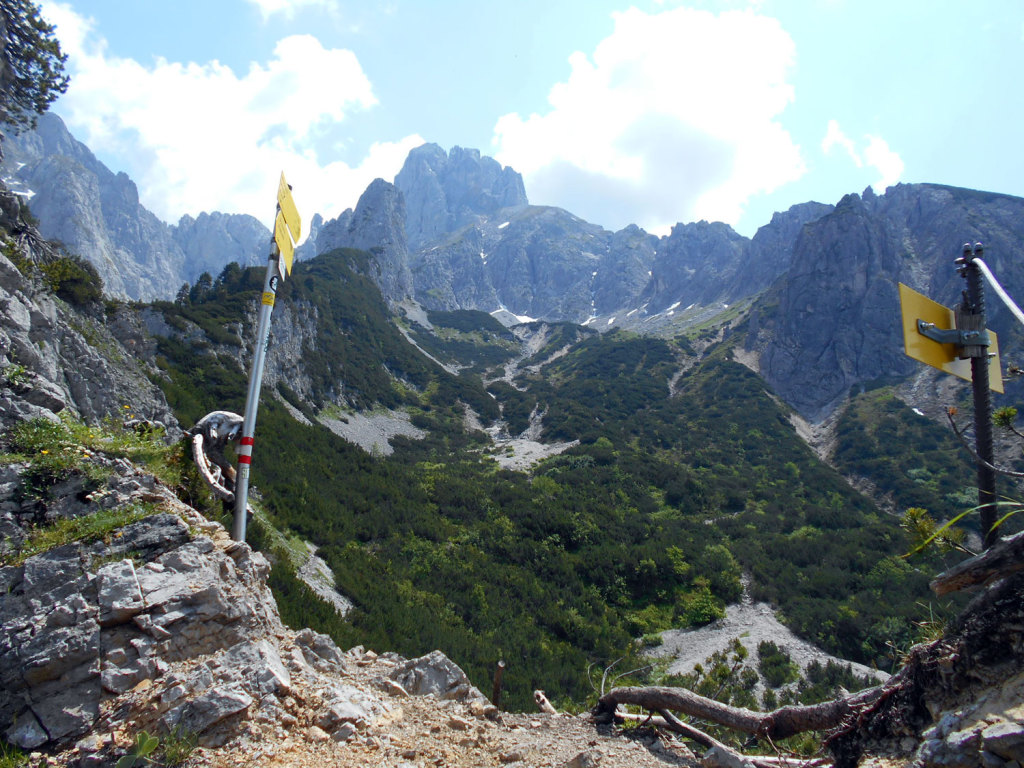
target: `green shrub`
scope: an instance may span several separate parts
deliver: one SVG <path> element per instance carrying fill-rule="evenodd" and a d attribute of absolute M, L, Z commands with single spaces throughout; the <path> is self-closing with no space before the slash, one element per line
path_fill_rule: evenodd
<path fill-rule="evenodd" d="M 797 680 L 799 676 L 799 668 L 791 659 L 788 652 L 778 647 L 774 642 L 764 641 L 758 644 L 758 653 L 759 659 L 758 668 L 767 686 L 775 688 Z"/>
<path fill-rule="evenodd" d="M 77 256 L 63 256 L 52 261 L 38 265 L 39 269 L 48 285 L 55 294 L 69 304 L 78 307 L 88 307 L 101 301 L 103 296 L 103 283 L 96 268 L 85 259 Z"/>

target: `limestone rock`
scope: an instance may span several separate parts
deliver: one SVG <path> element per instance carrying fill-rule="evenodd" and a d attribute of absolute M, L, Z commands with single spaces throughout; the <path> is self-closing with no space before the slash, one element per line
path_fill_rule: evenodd
<path fill-rule="evenodd" d="M 472 685 L 464 671 L 440 651 L 436 650 L 429 654 L 403 663 L 395 667 L 390 674 L 391 679 L 395 680 L 409 693 L 416 696 L 435 695 L 439 698 L 463 701 L 486 699 L 480 691 Z"/>
<path fill-rule="evenodd" d="M 491 157 L 482 156 L 478 150 L 453 147 L 449 154 L 436 144 L 426 144 L 411 151 L 395 179 L 395 185 L 403 194 L 406 204 L 405 226 L 410 246 L 417 248 L 443 234 L 455 231 L 478 216 L 492 214 L 503 208 L 526 206 L 527 199 L 521 175 L 508 167 L 503 167 Z"/>
<path fill-rule="evenodd" d="M 172 440 L 178 435 L 177 424 L 163 395 L 151 381 L 133 355 L 114 338 L 105 324 L 86 313 L 80 313 L 55 299 L 47 290 L 27 278 L 4 256 L 0 254 L 0 429 L 5 429 L 20 420 L 39 417 L 56 420 L 55 414 L 67 409 L 89 423 L 113 416 L 123 418 L 125 405 L 130 405 L 133 414 L 164 423 Z M 24 257 L 30 260 L 52 258 L 51 248 L 37 237 L 26 237 Z M 11 194 L 0 189 L 0 205 Z M 86 340 L 84 333 L 91 334 L 91 342 Z"/>
<path fill-rule="evenodd" d="M 760 352 L 760 371 L 780 396 L 811 420 L 820 421 L 856 386 L 871 380 L 906 376 L 917 365 L 903 354 L 902 328 L 891 319 L 899 317 L 897 282 L 904 283 L 949 307 L 958 302 L 965 283 L 953 267 L 963 242 L 979 240 L 985 243 L 985 261 L 1005 286 L 1024 282 L 1024 266 L 1014 256 L 1023 233 L 1024 201 L 1005 195 L 984 195 L 968 190 L 924 184 L 899 184 L 878 197 L 868 190 L 862 195 L 846 195 L 831 212 L 803 226 L 793 248 L 791 266 L 786 276 L 754 310 L 747 346 Z M 988 325 L 1006 339 L 1017 331 L 1016 324 L 998 301 L 987 302 Z"/>
<path fill-rule="evenodd" d="M 984 749 L 1008 761 L 1015 761 L 1020 764 L 1024 765 L 1024 724 L 1017 722 L 1000 722 L 985 728 L 981 733 L 981 738 Z"/>

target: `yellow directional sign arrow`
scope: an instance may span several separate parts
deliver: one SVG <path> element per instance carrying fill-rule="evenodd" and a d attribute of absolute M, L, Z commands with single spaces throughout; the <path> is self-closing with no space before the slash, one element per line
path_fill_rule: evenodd
<path fill-rule="evenodd" d="M 290 273 L 292 266 L 294 255 L 294 246 L 291 240 L 283 211 L 279 210 L 276 216 L 274 238 L 280 253 L 280 262 L 282 277 Z"/>
<path fill-rule="evenodd" d="M 955 328 L 955 312 L 900 283 L 899 287 L 905 352 L 911 358 L 968 381 L 972 380 L 970 359 L 959 360 L 956 346 L 951 343 L 940 343 L 920 333 L 917 321 L 922 321 L 942 330 Z M 998 352 L 998 342 L 995 332 L 988 331 L 990 341 L 989 352 L 994 353 L 989 359 L 990 389 L 1000 393 L 1004 392 Z"/>
<path fill-rule="evenodd" d="M 301 235 L 301 218 L 291 194 L 290 186 L 287 184 L 283 171 L 280 178 L 277 196 L 278 205 L 280 210 L 283 215 L 285 223 L 292 237 L 293 242 L 298 243 Z"/>

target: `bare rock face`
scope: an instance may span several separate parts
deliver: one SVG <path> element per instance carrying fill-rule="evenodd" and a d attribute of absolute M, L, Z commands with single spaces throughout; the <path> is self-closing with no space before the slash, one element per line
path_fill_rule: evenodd
<path fill-rule="evenodd" d="M 705 304 L 729 298 L 725 292 L 728 284 L 734 280 L 745 261 L 750 242 L 723 223 L 702 222 L 675 225 L 670 235 L 660 241 L 652 270 L 651 280 L 640 299 L 650 313 L 659 312 L 673 305 Z"/>
<path fill-rule="evenodd" d="M 315 242 L 315 250 L 317 254 L 344 247 L 368 251 L 372 256 L 372 278 L 387 301 L 397 303 L 412 295 L 412 279 L 409 269 L 409 257 L 405 229 L 405 206 L 403 197 L 395 186 L 381 179 L 375 179 L 361 196 L 354 211 L 346 210 L 336 219 L 327 222 L 318 227 Z"/>
<path fill-rule="evenodd" d="M 138 364 L 134 351 L 119 343 L 110 332 L 116 322 L 77 312 L 55 298 L 49 291 L 25 277 L 10 260 L 0 254 L 0 430 L 20 420 L 33 417 L 56 418 L 55 414 L 66 408 L 87 421 L 96 421 L 115 414 L 124 414 L 126 405 L 134 416 L 161 422 L 174 437 L 178 426 L 162 393 L 146 376 Z M 123 310 L 125 327 L 131 326 L 130 311 Z M 22 243 L 32 259 L 33 240 Z"/>
<path fill-rule="evenodd" d="M 112 172 L 68 132 L 62 120 L 51 112 L 40 116 L 36 130 L 5 138 L 2 168 L 5 179 L 20 193 L 30 195 L 29 204 L 44 237 L 62 242 L 68 251 L 89 260 L 100 274 L 107 294 L 121 299 L 148 300 L 172 298 L 184 281 L 192 282 L 204 271 L 216 276 L 231 260 L 245 266 L 265 261 L 270 232 L 252 216 L 217 213 L 183 217 L 176 227 L 170 227 L 140 203 L 137 186 L 124 172 Z"/>
<path fill-rule="evenodd" d="M 115 472 L 103 492 L 91 494 L 87 506 L 74 511 L 80 517 L 146 499 L 166 510 L 113 530 L 101 540 L 72 542 L 0 568 L 0 722 L 9 723 L 3 738 L 25 749 L 68 745 L 94 728 L 112 730 L 132 723 L 141 713 L 110 705 L 113 699 L 144 688 L 158 704 L 146 710 L 167 732 L 177 727 L 203 736 L 224 721 L 291 691 L 292 668 L 342 670 L 342 654 L 329 639 L 309 631 L 299 636 L 287 663 L 279 645 L 286 633 L 266 583 L 270 564 L 245 544 L 231 541 L 221 526 L 205 520 L 152 478 L 124 462 L 93 458 Z M 38 502 L 25 502 L 20 494 L 17 467 L 1 487 L 0 504 L 6 528 L 16 530 L 39 516 Z M 59 496 L 46 502 L 56 513 L 65 508 Z"/>
<path fill-rule="evenodd" d="M 500 209 L 528 205 L 522 176 L 509 167 L 503 167 L 491 157 L 482 156 L 478 150 L 454 147 L 449 154 L 436 144 L 426 144 L 410 152 L 401 171 L 395 176 L 395 185 L 403 194 L 406 206 L 405 228 L 410 248 L 419 250 L 427 243 L 476 221 L 481 217 L 496 214 Z"/>
<path fill-rule="evenodd" d="M 255 218 L 246 214 L 203 213 L 195 217 L 184 215 L 176 225 L 170 227 L 171 237 L 184 254 L 182 279 L 191 282 L 205 271 L 216 277 L 228 263 L 234 262 L 244 267 L 265 265 L 270 249 L 270 234 L 266 227 Z"/>
<path fill-rule="evenodd" d="M 760 372 L 780 396 L 811 420 L 821 420 L 857 386 L 873 380 L 904 377 L 917 365 L 903 356 L 897 284 L 902 282 L 947 306 L 956 304 L 965 285 L 953 265 L 964 242 L 984 242 L 985 260 L 1005 286 L 1024 284 L 1024 267 L 1015 256 L 1024 233 L 1024 199 L 933 185 L 897 185 L 879 197 L 867 189 L 863 195 L 846 195 L 833 211 L 801 228 L 787 275 L 754 309 L 747 346 L 760 352 Z M 1002 352 L 1011 351 L 1019 334 L 1008 312 L 993 296 L 988 302 L 989 327 L 1000 333 Z"/>

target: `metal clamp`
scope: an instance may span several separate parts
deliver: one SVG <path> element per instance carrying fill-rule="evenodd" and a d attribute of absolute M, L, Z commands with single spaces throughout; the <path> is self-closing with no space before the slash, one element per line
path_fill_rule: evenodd
<path fill-rule="evenodd" d="M 917 324 L 918 333 L 941 344 L 951 344 L 962 347 L 967 346 L 990 346 L 990 337 L 986 330 L 939 329 L 934 324 L 918 319 Z"/>

